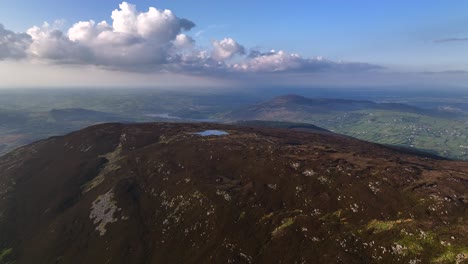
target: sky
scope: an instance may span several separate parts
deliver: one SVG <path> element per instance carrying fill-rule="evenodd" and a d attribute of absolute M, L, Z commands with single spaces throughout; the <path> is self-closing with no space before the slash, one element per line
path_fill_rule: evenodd
<path fill-rule="evenodd" d="M 206 86 L 220 87 L 262 85 L 328 85 L 341 86 L 414 85 L 463 86 L 468 79 L 468 1 L 358 1 L 321 0 L 317 1 L 273 1 L 155 0 L 151 1 L 135 0 L 127 2 L 110 0 L 102 1 L 89 0 L 73 1 L 46 0 L 40 1 L 17 0 L 0 5 L 0 87 L 35 86 Z"/>

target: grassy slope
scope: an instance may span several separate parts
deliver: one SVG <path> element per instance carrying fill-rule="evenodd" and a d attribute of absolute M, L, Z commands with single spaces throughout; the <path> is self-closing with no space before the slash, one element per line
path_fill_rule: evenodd
<path fill-rule="evenodd" d="M 374 142 L 403 146 L 412 147 L 433 152 L 446 157 L 461 159 L 468 159 L 467 149 L 462 146 L 468 146 L 468 140 L 467 135 L 468 125 L 460 121 L 427 116 L 409 113 L 386 111 L 374 111 L 371 113 L 364 111 L 360 111 L 354 114 L 354 118 L 343 119 L 336 123 L 326 124 L 326 128 L 361 139 Z"/>

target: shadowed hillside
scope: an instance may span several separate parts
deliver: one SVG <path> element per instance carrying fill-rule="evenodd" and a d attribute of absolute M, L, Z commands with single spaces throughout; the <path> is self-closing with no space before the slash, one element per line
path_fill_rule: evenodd
<path fill-rule="evenodd" d="M 468 163 L 432 159 L 334 134 L 295 131 L 290 129 L 259 128 L 211 124 L 180 124 L 154 123 L 129 125 L 115 124 L 98 125 L 61 137 L 55 137 L 23 147 L 0 158 L 0 263 L 348 263 L 461 263 L 468 258 L 467 200 L 468 188 Z M 230 134 L 219 136 L 202 136 L 194 134 L 205 130 L 221 130 Z"/>

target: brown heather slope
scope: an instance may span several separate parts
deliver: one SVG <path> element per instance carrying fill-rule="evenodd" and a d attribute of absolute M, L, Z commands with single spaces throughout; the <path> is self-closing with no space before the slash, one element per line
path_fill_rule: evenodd
<path fill-rule="evenodd" d="M 0 263 L 314 263 L 465 263 L 468 256 L 468 163 L 438 160 L 413 155 L 374 144 L 330 134 L 210 124 L 155 124 L 107 124 L 91 127 L 65 136 L 52 138 L 23 147 L 0 158 Z M 220 129 L 228 131 L 230 135 L 203 137 L 192 134 L 206 129 Z"/>

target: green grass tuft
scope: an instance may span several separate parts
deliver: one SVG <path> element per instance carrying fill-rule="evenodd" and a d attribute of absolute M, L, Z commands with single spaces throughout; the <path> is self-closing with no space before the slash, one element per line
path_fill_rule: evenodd
<path fill-rule="evenodd" d="M 13 250 L 12 248 L 7 248 L 0 251 L 0 263 L 7 263 L 9 262 L 5 262 L 6 260 L 11 254 Z"/>
<path fill-rule="evenodd" d="M 462 247 L 450 246 L 448 247 L 447 247 L 446 251 L 437 257 L 432 260 L 432 263 L 463 263 L 462 261 L 468 259 L 468 247 Z"/>
<path fill-rule="evenodd" d="M 375 219 L 370 222 L 369 222 L 367 226 L 367 230 L 371 230 L 375 233 L 379 233 L 385 231 L 387 231 L 393 229 L 396 225 L 404 223 L 412 222 L 414 220 L 410 219 L 401 219 L 393 221 L 380 221 Z"/>
<path fill-rule="evenodd" d="M 294 218 L 287 218 L 282 220 L 282 224 L 273 230 L 272 235 L 273 236 L 277 235 L 280 232 L 287 227 L 293 225 L 295 222 Z"/>
<path fill-rule="evenodd" d="M 374 230 L 375 233 L 379 233 L 385 231 L 391 230 L 395 225 L 395 221 L 383 221 L 373 220 L 367 225 L 367 229 L 370 230 Z"/>

